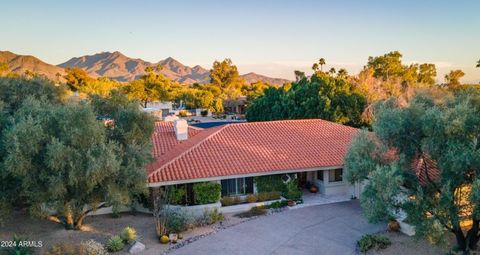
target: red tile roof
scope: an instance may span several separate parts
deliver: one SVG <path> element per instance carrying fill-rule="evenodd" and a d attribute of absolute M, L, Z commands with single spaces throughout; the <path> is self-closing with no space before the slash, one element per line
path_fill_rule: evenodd
<path fill-rule="evenodd" d="M 415 172 L 415 173 L 418 178 L 420 184 L 424 186 L 432 182 L 437 182 L 440 178 L 440 170 L 438 169 L 436 161 L 432 160 L 429 156 L 426 156 L 422 157 L 420 156 L 412 162 L 412 167 Z"/>
<path fill-rule="evenodd" d="M 358 130 L 350 127 L 318 119 L 311 119 L 307 120 L 293 120 L 232 124 L 201 130 L 190 130 L 189 139 L 181 142 L 176 141 L 172 123 L 156 123 L 156 131 L 153 137 L 155 161 L 147 166 L 148 176 L 148 182 L 153 183 L 173 181 L 185 181 L 194 179 L 240 175 L 268 173 L 278 171 L 284 171 L 341 166 L 351 140 Z"/>

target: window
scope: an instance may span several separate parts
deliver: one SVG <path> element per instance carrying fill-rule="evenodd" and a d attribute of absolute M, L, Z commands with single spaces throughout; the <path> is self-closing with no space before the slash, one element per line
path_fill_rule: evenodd
<path fill-rule="evenodd" d="M 240 178 L 223 180 L 221 181 L 222 191 L 222 196 L 239 195 L 253 193 L 253 177 L 247 177 L 245 178 Z"/>
<path fill-rule="evenodd" d="M 333 170 L 329 170 L 329 182 L 339 182 L 343 181 L 343 169 L 337 169 Z"/>
<path fill-rule="evenodd" d="M 323 175 L 324 173 L 323 172 L 325 171 L 321 170 L 319 171 L 317 171 L 317 179 L 323 181 L 324 180 Z"/>

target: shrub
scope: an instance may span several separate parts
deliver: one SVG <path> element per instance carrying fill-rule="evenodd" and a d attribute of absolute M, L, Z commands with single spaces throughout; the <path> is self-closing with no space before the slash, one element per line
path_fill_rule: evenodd
<path fill-rule="evenodd" d="M 32 250 L 33 249 L 27 246 L 23 246 L 19 245 L 19 243 L 27 240 L 26 238 L 20 237 L 14 234 L 13 239 L 15 245 L 12 247 L 6 248 L 6 254 L 19 255 L 28 255 L 33 254 Z M 3 250 L 3 249 L 4 248 L 0 249 Z"/>
<path fill-rule="evenodd" d="M 179 111 L 179 116 L 182 117 L 187 117 L 188 116 L 187 111 L 183 110 Z"/>
<path fill-rule="evenodd" d="M 263 215 L 267 213 L 267 210 L 263 207 L 252 207 L 249 211 L 237 214 L 235 216 L 242 218 L 247 218 L 255 216 Z"/>
<path fill-rule="evenodd" d="M 90 241 L 82 242 L 79 244 L 65 243 L 61 243 L 53 245 L 44 255 L 107 255 L 108 253 L 102 244 L 97 242 L 93 240 L 88 240 Z"/>
<path fill-rule="evenodd" d="M 88 240 L 90 241 L 83 242 L 81 243 L 80 248 L 80 253 L 78 254 L 85 255 L 107 255 L 108 253 L 102 244 L 93 240 Z"/>
<path fill-rule="evenodd" d="M 270 175 L 268 176 L 263 176 L 255 177 L 255 179 L 254 179 L 258 192 L 269 192 L 276 191 L 282 193 L 286 192 L 286 186 L 282 179 L 282 175 Z"/>
<path fill-rule="evenodd" d="M 257 194 L 258 201 L 263 201 L 276 200 L 280 198 L 280 192 L 274 191 L 270 191 L 272 192 L 261 192 Z"/>
<path fill-rule="evenodd" d="M 130 243 L 136 240 L 137 238 L 137 233 L 135 229 L 131 227 L 127 227 L 123 229 L 122 232 L 120 236 L 124 242 L 125 243 Z"/>
<path fill-rule="evenodd" d="M 186 194 L 186 190 L 183 188 L 170 187 L 168 193 L 168 202 L 175 205 L 182 204 L 184 200 L 184 198 Z"/>
<path fill-rule="evenodd" d="M 116 235 L 114 236 L 112 236 L 107 242 L 106 246 L 108 250 L 108 251 L 112 252 L 116 252 L 120 251 L 124 248 L 124 244 L 122 239 L 120 236 Z"/>
<path fill-rule="evenodd" d="M 363 235 L 361 239 L 357 241 L 357 245 L 360 251 L 365 253 L 370 250 L 374 248 L 383 249 L 387 248 L 391 243 L 391 242 L 387 237 L 367 234 L 368 235 Z"/>
<path fill-rule="evenodd" d="M 258 201 L 257 195 L 256 197 L 254 194 L 249 194 L 246 199 L 248 203 L 254 203 Z"/>
<path fill-rule="evenodd" d="M 197 224 L 198 225 L 202 226 L 206 225 L 210 225 L 220 221 L 222 221 L 225 219 L 224 218 L 223 214 L 219 212 L 217 208 L 212 209 L 214 210 L 205 209 L 203 215 L 196 220 Z"/>
<path fill-rule="evenodd" d="M 208 114 L 208 110 L 203 110 L 200 112 L 201 116 L 206 117 Z"/>
<path fill-rule="evenodd" d="M 76 245 L 68 243 L 62 243 L 58 244 L 54 244 L 45 254 L 46 255 L 76 255 L 81 254 L 80 249 L 80 247 Z"/>
<path fill-rule="evenodd" d="M 165 226 L 169 233 L 178 233 L 186 230 L 188 226 L 190 219 L 190 218 L 184 211 L 177 209 L 166 209 L 165 214 L 166 219 Z"/>
<path fill-rule="evenodd" d="M 298 184 L 296 179 L 291 181 L 287 183 L 287 189 L 286 198 L 293 200 L 296 200 L 294 201 L 301 199 L 302 195 L 302 191 L 298 188 Z"/>
<path fill-rule="evenodd" d="M 276 201 L 267 206 L 267 208 L 272 209 L 278 209 L 284 207 L 286 207 L 288 205 L 288 201 L 287 200 L 283 200 L 281 201 Z"/>
<path fill-rule="evenodd" d="M 220 199 L 221 193 L 221 186 L 219 183 L 211 182 L 207 182 L 203 183 L 197 183 L 193 185 L 193 191 L 196 205 L 197 204 L 204 204 L 215 203 L 219 201 Z"/>
<path fill-rule="evenodd" d="M 230 196 L 224 196 L 223 198 L 222 196 L 221 202 L 222 206 L 227 206 L 234 205 L 234 198 Z"/>

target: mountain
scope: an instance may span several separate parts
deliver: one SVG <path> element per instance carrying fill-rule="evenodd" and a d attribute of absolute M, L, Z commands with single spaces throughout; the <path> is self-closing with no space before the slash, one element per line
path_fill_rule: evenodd
<path fill-rule="evenodd" d="M 83 69 L 93 77 L 99 77 L 103 76 L 120 81 L 128 81 L 136 79 L 145 73 L 144 71 L 147 66 L 151 66 L 153 64 L 140 59 L 129 58 L 117 51 L 112 53 L 108 52 L 104 52 L 92 55 L 88 55 L 80 57 L 76 57 L 71 59 L 66 62 L 59 65 L 58 66 L 62 68 L 75 67 Z"/>
<path fill-rule="evenodd" d="M 27 55 L 18 55 L 9 51 L 0 51 L 0 62 L 7 63 L 11 72 L 18 74 L 25 74 L 25 71 L 31 71 L 35 73 L 43 75 L 52 80 L 57 80 L 56 74 L 64 75 L 64 69 L 44 62 L 37 58 L 33 56 Z"/>
<path fill-rule="evenodd" d="M 27 70 L 44 75 L 55 81 L 57 73 L 64 74 L 64 68 L 71 67 L 77 67 L 83 69 L 93 77 L 106 77 L 120 81 L 129 81 L 137 79 L 145 74 L 145 67 L 161 64 L 162 68 L 161 73 L 170 79 L 186 84 L 200 83 L 201 84 L 210 82 L 210 71 L 198 65 L 191 67 L 184 65 L 175 59 L 170 57 L 155 63 L 148 62 L 138 58 L 130 58 L 117 51 L 113 52 L 105 52 L 73 58 L 57 66 L 46 63 L 32 56 L 28 56 L 18 55 L 8 51 L 0 51 L 0 62 L 7 62 L 10 68 L 14 73 L 23 74 Z M 249 73 L 241 76 L 249 83 L 260 81 L 266 82 L 275 85 L 281 85 L 289 80 L 268 77 L 254 73 Z"/>
<path fill-rule="evenodd" d="M 247 83 L 253 83 L 259 81 L 260 81 L 274 85 L 279 86 L 283 85 L 285 83 L 290 81 L 286 79 L 277 78 L 273 78 L 257 74 L 253 72 L 251 72 L 240 76 L 242 76 L 244 78 Z"/>

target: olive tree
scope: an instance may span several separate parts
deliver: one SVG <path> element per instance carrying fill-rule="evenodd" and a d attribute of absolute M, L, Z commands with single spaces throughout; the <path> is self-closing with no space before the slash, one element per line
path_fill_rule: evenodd
<path fill-rule="evenodd" d="M 435 242 L 445 241 L 449 232 L 455 236 L 458 249 L 464 251 L 476 249 L 479 238 L 480 210 L 480 94 L 472 89 L 453 96 L 434 97 L 431 93 L 417 94 L 409 105 L 402 107 L 392 99 L 382 103 L 376 108 L 373 133 L 362 131 L 353 141 L 346 157 L 347 179 L 351 182 L 368 180 L 361 197 L 361 201 L 366 217 L 373 222 L 387 219 L 400 211 L 406 212 L 408 222 L 416 227 L 416 237 L 425 238 Z"/>

